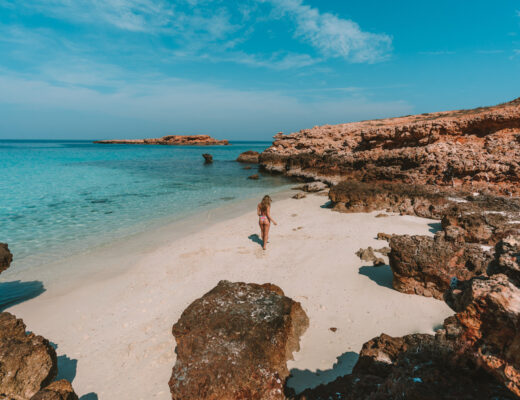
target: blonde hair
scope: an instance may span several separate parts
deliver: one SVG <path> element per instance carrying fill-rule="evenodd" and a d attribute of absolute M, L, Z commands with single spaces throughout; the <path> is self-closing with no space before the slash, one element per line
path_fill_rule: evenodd
<path fill-rule="evenodd" d="M 265 195 L 262 199 L 261 203 L 260 204 L 260 210 L 264 212 L 268 211 L 267 210 L 270 206 L 272 201 L 269 195 Z"/>

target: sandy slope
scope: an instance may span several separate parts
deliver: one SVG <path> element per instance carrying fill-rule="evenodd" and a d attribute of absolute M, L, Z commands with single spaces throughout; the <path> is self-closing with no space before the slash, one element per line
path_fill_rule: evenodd
<path fill-rule="evenodd" d="M 127 260 L 135 253 L 134 266 L 114 276 L 92 281 L 71 291 L 49 290 L 37 298 L 15 306 L 11 310 L 26 321 L 28 329 L 45 336 L 58 345 L 62 377 L 74 378 L 73 385 L 83 400 L 106 399 L 169 399 L 169 390 L 167 384 L 175 358 L 171 326 L 190 302 L 199 297 L 223 279 L 260 283 L 269 282 L 279 285 L 287 295 L 301 302 L 310 319 L 310 327 L 303 337 L 301 350 L 289 366 L 293 371 L 292 385 L 301 388 L 331 379 L 350 370 L 363 343 L 382 332 L 392 335 L 402 335 L 414 332 L 429 332 L 452 312 L 442 301 L 398 293 L 391 289 L 391 274 L 388 267 L 367 267 L 353 254 L 361 247 L 383 247 L 387 243 L 375 240 L 376 232 L 422 234 L 429 234 L 431 221 L 410 217 L 375 218 L 375 214 L 340 214 L 321 207 L 327 201 L 327 197 L 313 195 L 301 200 L 286 199 L 273 203 L 272 215 L 280 224 L 273 228 L 268 250 L 264 252 L 253 235 L 259 233 L 255 212 L 224 221 L 146 252 L 125 248 L 123 255 L 119 245 L 111 249 L 111 262 L 118 259 Z"/>

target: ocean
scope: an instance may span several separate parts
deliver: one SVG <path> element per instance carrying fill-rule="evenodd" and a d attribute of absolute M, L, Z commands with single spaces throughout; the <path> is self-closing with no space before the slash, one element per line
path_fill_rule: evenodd
<path fill-rule="evenodd" d="M 35 267 L 88 249 L 104 243 L 143 231 L 151 227 L 169 223 L 198 212 L 218 207 L 227 203 L 286 189 L 291 182 L 282 176 L 262 175 L 259 180 L 246 179 L 257 171 L 257 165 L 248 171 L 234 159 L 245 150 L 263 151 L 271 142 L 234 142 L 229 146 L 206 146 L 202 147 L 180 146 L 112 145 L 93 144 L 89 141 L 2 141 L 0 143 L 0 242 L 8 243 L 17 267 Z M 203 153 L 212 153 L 214 162 L 208 165 L 204 164 Z"/>

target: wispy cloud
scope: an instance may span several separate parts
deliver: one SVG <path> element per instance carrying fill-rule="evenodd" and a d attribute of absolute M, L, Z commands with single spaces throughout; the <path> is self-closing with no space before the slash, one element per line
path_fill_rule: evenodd
<path fill-rule="evenodd" d="M 341 57 L 353 62 L 376 62 L 385 59 L 388 55 L 392 47 L 392 38 L 385 34 L 378 34 L 363 31 L 357 23 L 351 20 L 342 18 L 330 13 L 322 13 L 316 8 L 303 4 L 303 0 L 259 0 L 263 2 L 269 2 L 280 15 L 290 17 L 296 25 L 295 36 L 304 40 L 320 51 L 325 57 Z"/>

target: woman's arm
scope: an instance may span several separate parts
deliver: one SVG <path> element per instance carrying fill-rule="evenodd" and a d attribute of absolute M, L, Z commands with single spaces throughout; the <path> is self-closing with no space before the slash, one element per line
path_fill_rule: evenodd
<path fill-rule="evenodd" d="M 276 225 L 278 224 L 273 220 L 270 214 L 270 207 L 268 207 L 267 210 L 266 214 L 267 214 L 268 219 Z"/>
<path fill-rule="evenodd" d="M 257 205 L 257 215 L 260 216 L 261 215 L 260 206 L 261 205 Z"/>

